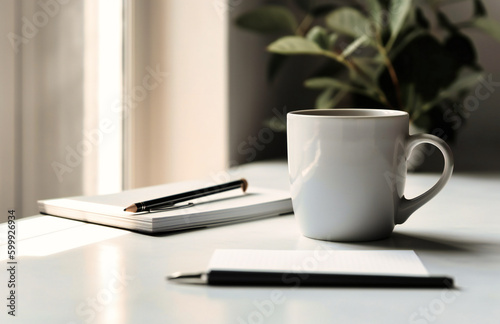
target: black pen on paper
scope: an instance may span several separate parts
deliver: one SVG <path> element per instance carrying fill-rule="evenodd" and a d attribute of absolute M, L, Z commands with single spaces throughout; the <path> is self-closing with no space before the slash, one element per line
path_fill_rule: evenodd
<path fill-rule="evenodd" d="M 418 288 L 454 288 L 453 278 L 442 276 L 408 276 L 392 275 L 364 274 L 321 273 L 266 272 L 260 271 L 218 270 L 211 270 L 207 272 L 193 273 L 183 273 L 177 272 L 167 276 L 167 280 L 179 283 L 214 285 L 245 286 L 289 286 L 294 283 L 297 286 L 334 287 L 395 287 Z"/>
<path fill-rule="evenodd" d="M 135 203 L 125 208 L 124 211 L 135 213 L 140 212 L 149 211 L 153 209 L 158 209 L 172 207 L 176 204 L 182 202 L 223 192 L 230 190 L 241 188 L 245 193 L 248 187 L 248 182 L 242 178 L 242 179 L 222 184 L 177 194 L 141 202 Z"/>

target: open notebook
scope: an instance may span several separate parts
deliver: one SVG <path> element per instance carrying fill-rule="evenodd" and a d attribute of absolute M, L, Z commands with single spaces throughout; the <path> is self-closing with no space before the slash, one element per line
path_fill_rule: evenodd
<path fill-rule="evenodd" d="M 215 185 L 213 183 L 198 181 L 190 181 L 188 182 L 174 183 L 125 191 L 114 194 L 94 196 L 84 196 L 38 201 L 38 208 L 41 213 L 94 223 L 112 226 L 141 232 L 152 233 L 164 232 L 217 225 L 251 220 L 291 213 L 292 209 L 291 199 L 287 191 L 274 190 L 254 187 L 250 184 L 245 194 L 238 190 L 233 190 L 197 199 L 190 201 L 192 205 L 186 206 L 188 202 L 179 204 L 179 208 L 134 214 L 122 210 L 126 207 L 134 203 Z"/>

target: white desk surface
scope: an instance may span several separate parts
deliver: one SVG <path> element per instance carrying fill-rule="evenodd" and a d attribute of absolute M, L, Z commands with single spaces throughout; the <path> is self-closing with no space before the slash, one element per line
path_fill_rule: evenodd
<path fill-rule="evenodd" d="M 405 224 L 396 227 L 394 234 L 389 239 L 361 244 L 347 244 L 318 241 L 302 237 L 292 215 L 233 225 L 160 236 L 150 236 L 48 216 L 33 216 L 18 221 L 18 279 L 17 314 L 15 320 L 6 313 L 7 284 L 5 224 L 1 225 L 0 258 L 3 264 L 0 279 L 1 294 L 0 323 L 420 323 L 500 323 L 500 175 L 463 175 L 457 174 L 437 197 L 415 213 Z M 197 271 L 205 269 L 212 253 L 216 248 L 247 249 L 400 249 L 414 249 L 430 273 L 454 276 L 458 288 L 453 290 L 435 289 L 295 288 L 285 287 L 216 287 L 176 284 L 165 281 L 165 275 L 177 271 Z M 268 163 L 242 167 L 234 173 L 246 177 L 250 183 L 281 188 L 287 188 L 287 172 L 285 163 Z M 407 185 L 412 192 L 423 191 L 437 179 L 437 175 L 418 174 L 410 176 Z"/>

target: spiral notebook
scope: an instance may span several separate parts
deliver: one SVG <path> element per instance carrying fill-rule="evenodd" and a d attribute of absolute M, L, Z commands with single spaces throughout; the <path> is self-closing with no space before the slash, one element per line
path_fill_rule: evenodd
<path fill-rule="evenodd" d="M 82 196 L 38 201 L 38 206 L 40 213 L 93 223 L 105 225 L 147 233 L 157 233 L 228 224 L 287 214 L 292 212 L 292 206 L 289 193 L 285 191 L 254 187 L 250 184 L 245 194 L 238 190 L 233 190 L 197 199 L 172 209 L 138 213 L 125 212 L 124 208 L 134 203 L 151 199 L 175 194 L 214 185 L 214 183 L 202 181 L 190 181 L 129 190 L 114 194 L 93 196 Z"/>

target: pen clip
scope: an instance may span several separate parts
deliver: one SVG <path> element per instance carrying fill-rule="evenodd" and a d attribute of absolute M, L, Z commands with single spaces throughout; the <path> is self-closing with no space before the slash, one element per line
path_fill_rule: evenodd
<path fill-rule="evenodd" d="M 175 205 L 163 207 L 155 207 L 148 210 L 148 212 L 163 211 L 167 211 L 181 209 L 188 208 L 194 206 L 194 203 L 191 202 L 184 205 Z"/>

